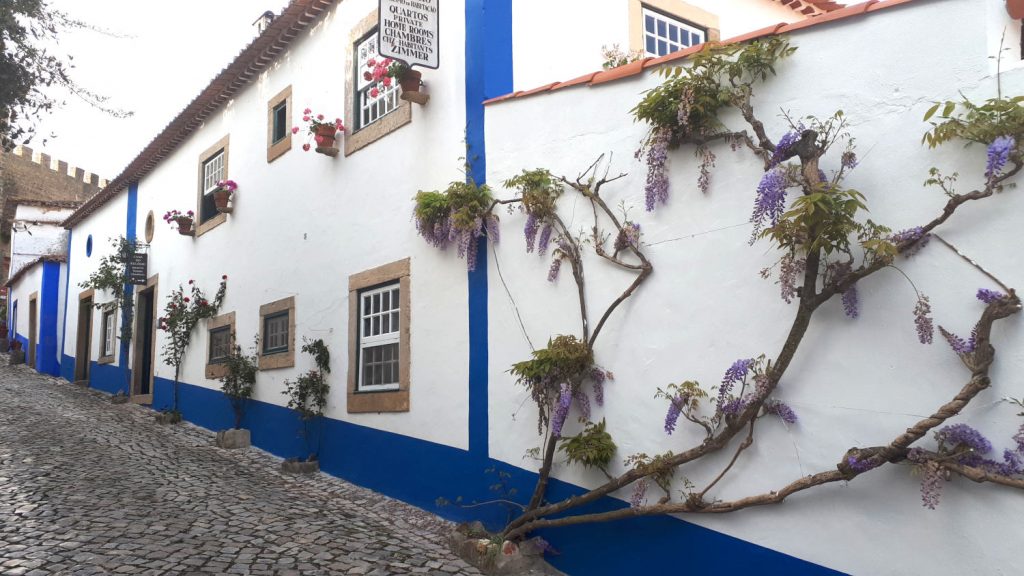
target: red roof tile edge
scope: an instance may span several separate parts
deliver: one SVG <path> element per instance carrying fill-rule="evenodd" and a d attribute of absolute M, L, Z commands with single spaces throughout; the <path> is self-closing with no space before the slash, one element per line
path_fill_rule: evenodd
<path fill-rule="evenodd" d="M 705 48 L 707 44 L 701 44 L 656 58 L 648 58 L 611 69 L 593 72 L 562 83 L 557 82 L 526 91 L 518 91 L 487 100 L 483 104 L 489 105 L 573 86 L 592 86 L 614 81 L 640 74 L 644 70 L 671 62 L 684 59 Z M 773 25 L 738 36 L 714 43 L 718 45 L 739 43 L 774 35 L 784 34 L 847 18 L 875 12 L 883 9 L 925 0 L 869 0 L 865 2 L 828 11 L 823 14 L 793 23 L 781 23 Z"/>
<path fill-rule="evenodd" d="M 62 255 L 42 255 L 23 266 L 10 278 L 3 284 L 4 288 L 10 287 L 22 277 L 31 269 L 43 262 L 52 262 L 65 263 L 67 260 L 66 256 Z"/>
<path fill-rule="evenodd" d="M 123 171 L 64 221 L 63 226 L 69 229 L 110 201 L 133 182 L 137 182 L 151 171 L 201 125 L 203 121 L 236 94 L 282 53 L 300 33 L 319 19 L 337 0 L 292 0 L 262 33 L 251 42 L 149 143 Z"/>

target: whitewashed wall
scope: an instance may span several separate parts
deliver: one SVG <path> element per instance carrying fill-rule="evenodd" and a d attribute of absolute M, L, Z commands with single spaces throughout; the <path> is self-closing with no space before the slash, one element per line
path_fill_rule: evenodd
<path fill-rule="evenodd" d="M 127 194 L 120 194 L 74 227 L 71 236 L 70 250 L 68 255 L 70 264 L 67 274 L 68 280 L 66 284 L 68 292 L 64 329 L 58 328 L 58 332 L 63 332 L 67 341 L 63 343 L 63 353 L 68 356 L 77 357 L 77 330 L 79 318 L 79 295 L 84 289 L 80 284 L 88 279 L 103 257 L 115 251 L 110 240 L 125 235 L 125 216 L 127 208 Z M 100 315 L 97 310 L 93 309 L 93 319 L 90 357 L 94 363 L 100 356 L 100 348 L 102 344 Z M 94 294 L 94 303 L 99 304 L 112 301 L 114 296 L 105 290 Z M 92 238 L 92 254 L 88 257 L 86 247 L 90 234 Z M 116 314 L 115 334 L 120 332 L 120 314 Z M 120 346 L 115 346 L 115 361 L 120 365 Z"/>
<path fill-rule="evenodd" d="M 21 267 L 37 259 L 41 255 L 54 254 L 63 254 L 67 245 L 67 233 L 60 224 L 73 212 L 69 209 L 54 209 L 36 206 L 18 205 L 12 227 L 10 276 L 17 272 Z"/>
<path fill-rule="evenodd" d="M 294 125 L 301 125 L 301 111 L 308 107 L 351 124 L 350 112 L 345 110 L 345 53 L 351 28 L 378 7 L 375 0 L 341 2 L 302 39 L 297 40 L 270 70 L 223 108 L 139 184 L 138 228 L 141 236 L 149 210 L 154 212 L 158 224 L 150 252 L 150 275 L 159 273 L 158 306 L 162 312 L 169 291 L 193 278 L 211 297 L 222 275 L 229 275 L 227 295 L 221 312 L 235 312 L 239 343 L 249 344 L 259 328 L 259 305 L 295 295 L 297 349 L 303 337 L 324 339 L 332 354 L 331 394 L 326 416 L 461 448 L 467 448 L 468 379 L 467 296 L 464 263 L 431 248 L 417 236 L 411 218 L 412 198 L 419 189 L 442 188 L 462 176 L 459 157 L 464 155 L 464 12 L 457 8 L 441 10 L 441 69 L 423 72 L 432 100 L 425 106 L 413 105 L 412 122 L 352 155 L 333 158 L 301 150 L 306 133 L 294 134 L 292 149 L 269 165 L 266 160 L 266 102 L 291 84 Z M 348 275 L 411 256 L 411 412 L 387 414 L 348 414 L 346 408 L 348 349 Z M 182 237 L 160 219 L 168 209 L 195 210 L 198 155 L 230 133 L 228 176 L 239 184 L 234 211 L 223 224 L 195 239 Z M 283 382 L 313 367 L 310 359 L 297 350 L 295 367 L 260 372 L 254 398 L 278 405 L 286 404 Z M 208 336 L 202 325 L 193 337 L 181 380 L 217 390 L 221 383 L 203 377 Z M 174 376 L 158 352 L 156 376 L 170 379 Z M 158 351 L 164 346 L 164 333 L 158 333 Z"/>
<path fill-rule="evenodd" d="M 600 70 L 603 62 L 602 47 L 618 44 L 621 50 L 628 51 L 630 34 L 629 0 L 560 0 L 556 2 L 545 0 L 516 0 L 513 7 L 514 89 L 528 90 L 548 83 L 567 80 L 588 72 Z M 771 0 L 689 0 L 686 4 L 720 16 L 721 38 L 729 38 L 766 26 L 783 22 L 794 22 L 803 18 L 798 13 Z"/>
<path fill-rule="evenodd" d="M 708 195 L 699 193 L 692 147 L 670 153 L 671 200 L 654 214 L 643 212 L 644 164 L 632 157 L 646 132 L 628 113 L 644 91 L 656 85 L 658 76 L 647 74 L 599 87 L 570 89 L 496 104 L 487 109 L 488 182 L 497 183 L 525 168 L 543 167 L 573 177 L 602 154 L 613 154 L 612 174 L 625 170 L 630 175 L 601 191 L 609 205 L 625 202 L 641 226 L 655 274 L 613 317 L 596 345 L 597 360 L 617 376 L 606 388 L 606 407 L 595 411 L 597 420 L 605 416 L 619 449 L 612 473 L 623 472 L 622 459 L 631 454 L 679 451 L 700 443 L 701 435 L 682 424 L 673 437 L 662 431 L 667 402 L 653 399 L 657 388 L 692 378 L 711 388 L 735 359 L 778 354 L 797 307 L 780 301 L 777 286 L 757 274 L 780 256 L 764 242 L 748 247 L 749 217 L 761 168 L 748 152 L 714 147 L 718 160 Z M 778 113 L 825 116 L 841 108 L 849 118 L 862 163 L 845 182 L 866 194 L 871 218 L 897 230 L 923 224 L 939 213 L 947 198 L 939 190 L 921 187 L 932 165 L 960 173 L 963 190 L 982 184 L 986 150 L 954 143 L 934 152 L 921 145 L 922 116 L 934 99 L 957 99 L 960 91 L 977 101 L 997 94 L 987 50 L 997 10 L 980 10 L 975 0 L 943 0 L 912 4 L 801 31 L 790 38 L 800 50 L 777 68 L 781 76 L 757 87 L 755 107 L 776 139 L 788 129 Z M 933 346 L 918 344 L 913 323 L 914 290 L 896 271 L 878 273 L 860 284 L 861 318 L 846 320 L 837 301 L 818 312 L 778 393 L 801 417 L 794 427 L 769 418 L 758 424 L 756 441 L 711 496 L 728 499 L 774 490 L 806 474 L 833 469 L 848 447 L 884 444 L 957 393 L 970 375 L 937 333 Z M 890 466 L 849 483 L 822 487 L 794 496 L 784 504 L 710 518 L 691 516 L 686 519 L 752 542 L 846 572 L 864 574 L 1015 574 L 1024 500 L 1011 489 L 956 480 L 946 487 L 939 510 L 922 508 L 918 481 L 907 466 Z M 528 358 L 530 351 L 492 261 L 490 273 L 490 448 L 492 457 L 522 466 L 524 451 L 541 443 L 528 394 L 506 372 L 512 363 Z M 545 282 L 549 260 L 525 253 L 521 232 L 524 216 L 503 217 L 505 233 L 496 258 L 533 344 L 543 346 L 551 334 L 579 332 L 575 287 L 566 267 L 556 285 Z M 1011 286 L 1024 286 L 1021 218 L 1024 196 L 1013 190 L 961 209 L 939 233 Z M 897 264 L 932 301 L 935 322 L 965 335 L 983 310 L 973 293 L 993 283 L 935 240 L 922 254 Z M 992 339 L 999 352 L 991 373 L 993 383 L 959 419 L 986 433 L 1001 454 L 1022 421 L 1001 398 L 1020 395 L 1020 375 L 1024 369 L 1024 332 L 1019 315 L 996 326 Z M 586 263 L 592 323 L 634 277 L 592 257 Z M 699 486 L 712 479 L 732 452 L 680 471 Z M 604 477 L 559 464 L 555 476 L 583 486 L 598 486 Z M 583 201 L 563 198 L 562 215 L 575 227 L 589 226 Z M 1014 69 L 1001 77 L 1005 94 L 1024 94 L 1024 71 Z M 824 161 L 826 172 L 838 167 L 838 152 Z M 573 412 L 565 433 L 578 431 Z M 729 126 L 744 127 L 735 115 L 726 118 Z"/>
<path fill-rule="evenodd" d="M 31 293 L 40 292 L 43 270 L 43 266 L 37 265 L 23 275 L 15 284 L 10 287 L 9 308 L 13 310 L 14 303 L 17 302 L 17 311 L 16 328 L 18 335 L 29 338 L 29 328 L 30 312 L 29 300 Z M 39 316 L 42 304 L 42 299 L 38 299 L 36 313 L 37 331 L 39 330 Z M 26 353 L 28 359 L 28 348 L 22 348 Z M 39 334 L 37 333 L 37 344 Z"/>

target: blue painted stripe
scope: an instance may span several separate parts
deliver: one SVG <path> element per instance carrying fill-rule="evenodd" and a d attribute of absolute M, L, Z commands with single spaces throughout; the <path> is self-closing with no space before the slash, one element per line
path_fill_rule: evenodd
<path fill-rule="evenodd" d="M 467 177 L 479 185 L 486 184 L 486 154 L 484 101 L 491 96 L 510 92 L 512 85 L 512 0 L 468 0 L 465 8 L 466 36 L 465 54 L 466 62 L 466 76 L 465 80 L 467 161 L 470 167 Z M 477 269 L 468 273 L 469 359 L 469 450 L 475 457 L 486 458 L 489 454 L 488 350 L 487 255 L 487 241 L 482 237 L 478 242 Z"/>
<path fill-rule="evenodd" d="M 36 369 L 40 372 L 55 376 L 60 375 L 60 370 L 57 346 L 58 310 L 60 279 L 60 263 L 54 262 L 43 262 L 39 301 L 38 351 L 36 357 Z"/>
<path fill-rule="evenodd" d="M 60 319 L 62 323 L 61 329 L 62 331 L 60 357 L 60 376 L 69 381 L 73 381 L 73 362 L 68 373 L 67 366 L 66 360 L 68 357 L 65 353 L 66 349 L 67 335 L 68 299 L 70 292 L 70 287 L 72 252 L 72 238 L 73 230 L 68 229 L 68 240 L 66 254 L 66 261 L 67 259 L 65 282 L 63 287 L 64 291 L 64 316 Z"/>

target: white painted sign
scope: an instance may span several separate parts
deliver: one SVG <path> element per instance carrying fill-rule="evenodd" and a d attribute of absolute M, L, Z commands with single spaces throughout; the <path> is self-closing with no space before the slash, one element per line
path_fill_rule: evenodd
<path fill-rule="evenodd" d="M 379 54 L 404 61 L 411 66 L 415 65 L 434 69 L 438 68 L 439 56 L 439 35 L 438 0 L 379 0 L 380 25 L 378 30 L 379 46 Z"/>

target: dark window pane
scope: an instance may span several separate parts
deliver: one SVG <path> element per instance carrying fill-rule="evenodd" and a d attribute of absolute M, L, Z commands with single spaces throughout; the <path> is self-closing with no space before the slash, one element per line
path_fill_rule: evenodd
<path fill-rule="evenodd" d="M 645 16 L 645 30 L 652 33 L 655 31 L 655 19 L 651 16 Z"/>
<path fill-rule="evenodd" d="M 648 53 L 655 54 L 656 52 L 656 42 L 655 38 L 651 36 L 646 36 L 646 49 Z"/>
<path fill-rule="evenodd" d="M 666 23 L 663 21 L 657 21 L 657 34 L 662 37 L 665 37 L 667 34 L 666 27 Z"/>
<path fill-rule="evenodd" d="M 674 25 L 669 25 L 668 30 L 668 38 L 673 42 L 679 42 L 678 37 L 679 29 Z M 684 36 L 687 34 L 683 31 Z"/>
<path fill-rule="evenodd" d="M 657 55 L 662 56 L 668 54 L 668 50 L 667 43 L 662 40 L 658 40 L 658 48 Z"/>
<path fill-rule="evenodd" d="M 202 198 L 200 209 L 200 223 L 204 223 L 218 214 L 212 194 L 205 194 Z"/>
<path fill-rule="evenodd" d="M 275 107 L 273 114 L 273 134 L 272 139 L 274 143 L 276 143 L 284 139 L 287 134 L 286 117 L 287 113 L 286 102 L 284 102 Z"/>

